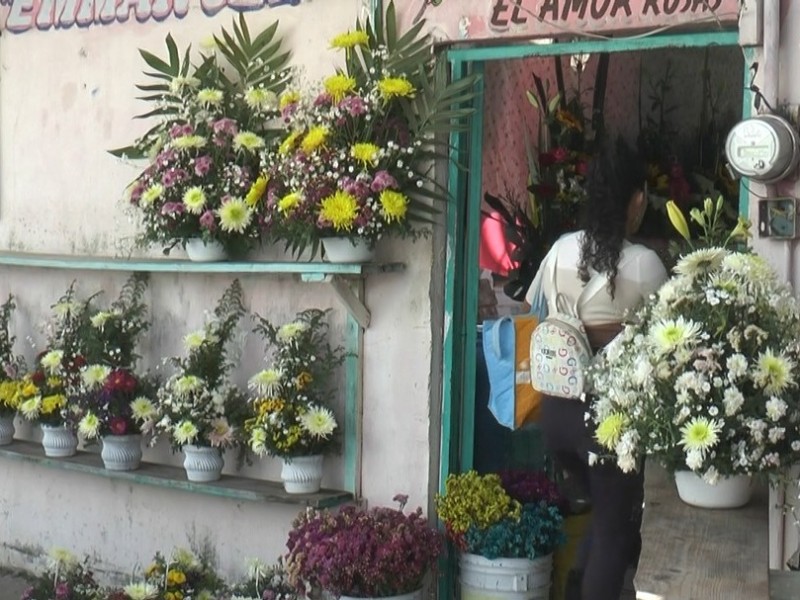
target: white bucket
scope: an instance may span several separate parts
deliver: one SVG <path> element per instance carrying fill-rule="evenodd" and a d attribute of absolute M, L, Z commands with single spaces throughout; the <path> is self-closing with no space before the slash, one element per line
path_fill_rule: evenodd
<path fill-rule="evenodd" d="M 477 555 L 465 553 L 460 555 L 461 600 L 548 600 L 550 595 L 552 564 L 552 554 L 535 560 L 502 558 L 491 560 Z"/>

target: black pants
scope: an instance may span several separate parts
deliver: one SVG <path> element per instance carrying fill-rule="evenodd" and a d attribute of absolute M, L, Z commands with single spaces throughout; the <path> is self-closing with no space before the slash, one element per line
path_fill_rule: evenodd
<path fill-rule="evenodd" d="M 545 397 L 542 402 L 539 424 L 543 431 L 547 448 L 559 468 L 565 470 L 587 493 L 592 505 L 591 523 L 588 543 L 576 567 L 583 570 L 581 600 L 618 600 L 620 595 L 628 565 L 637 561 L 640 538 L 640 519 L 643 494 L 643 473 L 623 473 L 612 461 L 588 466 L 588 452 L 599 453 L 599 448 L 593 437 L 593 430 L 586 420 L 588 406 L 579 400 Z"/>

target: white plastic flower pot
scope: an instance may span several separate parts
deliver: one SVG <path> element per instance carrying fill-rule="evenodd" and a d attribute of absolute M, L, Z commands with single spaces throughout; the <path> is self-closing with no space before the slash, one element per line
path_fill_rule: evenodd
<path fill-rule="evenodd" d="M 423 596 L 422 589 L 410 593 L 393 596 L 386 596 L 378 597 L 370 599 L 371 600 L 422 600 Z M 364 598 L 357 598 L 343 595 L 339 596 L 339 600 L 369 600 Z"/>
<path fill-rule="evenodd" d="M 0 446 L 5 445 L 12 444 L 15 433 L 14 416 L 0 416 Z"/>
<path fill-rule="evenodd" d="M 739 475 L 727 477 L 721 477 L 715 485 L 708 484 L 702 477 L 691 471 L 676 471 L 675 480 L 678 494 L 682 501 L 690 505 L 704 508 L 721 509 L 738 508 L 748 504 L 752 494 L 752 477 L 748 475 Z"/>
<path fill-rule="evenodd" d="M 463 553 L 459 556 L 461 600 L 548 600 L 550 595 L 552 564 L 552 554 L 533 560 L 513 558 L 488 559 L 482 556 L 467 553 Z"/>
<path fill-rule="evenodd" d="M 290 494 L 306 494 L 318 492 L 320 488 L 323 474 L 323 455 L 316 455 L 300 457 L 284 458 L 281 473 L 281 479 L 283 483 L 285 491 Z"/>
<path fill-rule="evenodd" d="M 374 248 L 370 246 L 368 240 L 361 238 L 331 237 L 321 239 L 325 255 L 326 260 L 331 263 L 366 263 L 374 260 L 375 254 Z"/>
<path fill-rule="evenodd" d="M 58 458 L 69 457 L 75 455 L 77 449 L 78 441 L 73 431 L 64 426 L 53 426 L 41 424 L 42 438 L 41 442 L 46 456 Z"/>
<path fill-rule="evenodd" d="M 109 435 L 103 437 L 101 455 L 104 465 L 107 470 L 118 471 L 128 471 L 137 469 L 140 465 L 142 457 L 141 435 L 136 434 L 134 435 Z"/>
<path fill-rule="evenodd" d="M 217 262 L 226 260 L 228 256 L 223 245 L 215 240 L 205 241 L 201 238 L 193 238 L 186 241 L 185 248 L 188 258 L 194 262 Z"/>
<path fill-rule="evenodd" d="M 221 472 L 224 465 L 224 461 L 218 448 L 206 447 L 190 445 L 186 445 L 182 447 L 184 455 L 184 460 L 183 464 L 188 480 L 194 482 L 209 482 L 219 480 L 221 476 Z"/>

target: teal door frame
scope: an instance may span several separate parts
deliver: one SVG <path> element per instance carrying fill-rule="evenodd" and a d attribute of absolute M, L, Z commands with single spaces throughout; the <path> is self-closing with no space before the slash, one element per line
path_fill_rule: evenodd
<path fill-rule="evenodd" d="M 448 175 L 448 187 L 452 198 L 447 215 L 444 315 L 442 415 L 439 484 L 440 492 L 448 475 L 471 469 L 473 464 L 475 393 L 477 294 L 479 274 L 478 253 L 482 177 L 481 170 L 484 121 L 484 91 L 482 77 L 474 103 L 475 113 L 468 132 L 451 135 L 451 162 Z M 718 31 L 548 44 L 525 44 L 447 49 L 444 54 L 450 66 L 452 80 L 458 80 L 472 73 L 483 74 L 487 62 L 519 58 L 651 50 L 662 48 L 698 48 L 710 46 L 738 46 L 738 31 Z M 739 212 L 748 215 L 748 194 L 743 184 L 740 188 Z M 751 115 L 752 93 L 744 91 L 742 117 Z M 748 69 L 752 54 L 745 50 L 744 88 L 749 86 Z M 458 168 L 457 163 L 467 166 L 467 170 Z"/>

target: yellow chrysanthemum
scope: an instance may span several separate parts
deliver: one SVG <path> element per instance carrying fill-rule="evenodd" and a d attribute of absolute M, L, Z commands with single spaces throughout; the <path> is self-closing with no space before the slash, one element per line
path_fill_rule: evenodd
<path fill-rule="evenodd" d="M 176 138 L 172 140 L 172 145 L 176 148 L 180 150 L 201 148 L 206 145 L 206 140 L 203 136 L 195 135 L 184 135 Z"/>
<path fill-rule="evenodd" d="M 350 154 L 354 158 L 366 166 L 374 165 L 378 162 L 380 150 L 380 147 L 371 143 L 356 143 L 351 148 Z"/>
<path fill-rule="evenodd" d="M 44 414 L 51 414 L 58 410 L 66 404 L 66 396 L 59 394 L 54 394 L 43 398 L 42 397 L 41 408 L 41 412 Z"/>
<path fill-rule="evenodd" d="M 303 133 L 299 131 L 295 131 L 290 134 L 283 140 L 279 146 L 278 151 L 281 155 L 287 155 L 295 148 L 297 141 Z"/>
<path fill-rule="evenodd" d="M 204 88 L 197 92 L 197 100 L 204 104 L 213 105 L 217 105 L 221 103 L 224 97 L 223 91 L 212 88 Z"/>
<path fill-rule="evenodd" d="M 242 131 L 234 136 L 233 140 L 233 144 L 236 149 L 252 152 L 260 149 L 264 147 L 265 143 L 264 139 L 253 132 L 247 131 Z"/>
<path fill-rule="evenodd" d="M 254 207 L 262 198 L 269 182 L 269 178 L 263 175 L 258 177 L 251 187 L 246 196 L 245 199 L 246 204 L 250 207 Z"/>
<path fill-rule="evenodd" d="M 289 90 L 281 94 L 279 101 L 279 107 L 281 110 L 292 104 L 297 103 L 301 98 L 301 93 L 295 90 Z"/>
<path fill-rule="evenodd" d="M 5 381 L 0 384 L 0 404 L 12 409 L 17 408 L 21 398 L 19 391 L 20 385 L 17 381 Z"/>
<path fill-rule="evenodd" d="M 404 77 L 387 77 L 378 82 L 378 89 L 383 99 L 388 100 L 398 97 L 414 97 L 416 90 L 413 85 Z"/>
<path fill-rule="evenodd" d="M 338 74 L 326 78 L 323 83 L 325 91 L 330 95 L 334 102 L 339 102 L 346 96 L 354 91 L 356 86 L 356 79 L 344 74 Z"/>
<path fill-rule="evenodd" d="M 366 31 L 361 30 L 357 30 L 336 35 L 331 41 L 331 48 L 347 49 L 351 49 L 358 46 L 369 46 L 369 37 Z"/>
<path fill-rule="evenodd" d="M 595 435 L 596 440 L 603 446 L 609 449 L 614 449 L 620 438 L 626 425 L 627 420 L 624 414 L 618 413 L 612 413 L 600 422 L 596 430 Z"/>
<path fill-rule="evenodd" d="M 145 190 L 142 194 L 139 201 L 141 206 L 145 207 L 150 206 L 152 203 L 163 195 L 164 189 L 163 185 L 159 184 L 154 184 Z"/>
<path fill-rule="evenodd" d="M 222 205 L 216 212 L 220 219 L 220 226 L 223 231 L 228 232 L 243 233 L 250 224 L 252 220 L 253 212 L 243 199 L 237 198 L 233 198 Z"/>
<path fill-rule="evenodd" d="M 381 207 L 381 213 L 388 222 L 397 221 L 402 221 L 406 216 L 409 199 L 403 194 L 396 191 L 387 189 L 381 192 L 379 199 Z"/>
<path fill-rule="evenodd" d="M 344 191 L 340 190 L 322 200 L 319 216 L 325 221 L 330 223 L 336 231 L 349 231 L 353 226 L 358 210 L 358 204 L 355 196 Z"/>
<path fill-rule="evenodd" d="M 193 186 L 186 190 L 183 196 L 183 203 L 187 211 L 188 212 L 194 214 L 201 214 L 206 204 L 207 199 L 205 193 L 201 187 L 197 186 Z"/>
<path fill-rule="evenodd" d="M 290 215 L 297 207 L 300 203 L 301 199 L 300 193 L 296 192 L 291 192 L 280 199 L 277 205 L 279 212 L 282 214 Z"/>
<path fill-rule="evenodd" d="M 314 126 L 309 129 L 301 143 L 301 150 L 307 155 L 312 153 L 319 148 L 324 145 L 329 134 L 329 129 L 324 126 Z"/>

